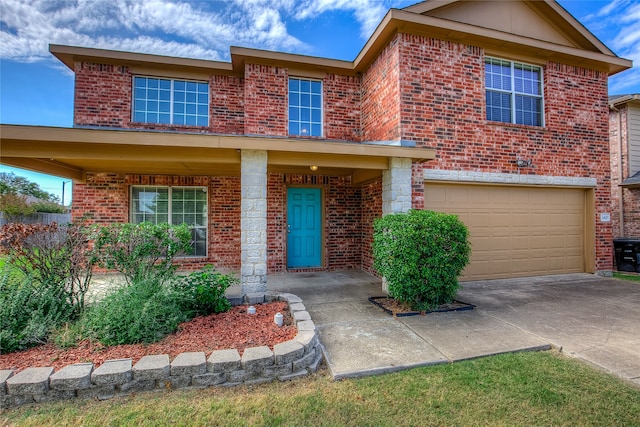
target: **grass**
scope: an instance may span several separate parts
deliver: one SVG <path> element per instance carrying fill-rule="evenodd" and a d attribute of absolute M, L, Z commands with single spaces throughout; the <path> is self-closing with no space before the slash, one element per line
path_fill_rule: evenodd
<path fill-rule="evenodd" d="M 127 396 L 101 402 L 87 401 L 65 402 L 13 409 L 0 416 L 0 423 L 21 426 L 62 425 L 66 426 L 185 425 L 273 426 L 278 425 L 304 426 L 309 425 L 399 426 L 412 425 L 582 425 L 632 426 L 640 423 L 640 388 L 601 372 L 556 352 L 506 354 L 451 364 L 439 365 L 373 377 L 333 382 L 325 371 L 312 377 L 287 383 L 272 383 L 255 386 L 168 391 Z"/>
<path fill-rule="evenodd" d="M 619 279 L 630 281 L 640 282 L 640 274 L 628 274 L 617 272 L 613 272 L 613 277 Z"/>

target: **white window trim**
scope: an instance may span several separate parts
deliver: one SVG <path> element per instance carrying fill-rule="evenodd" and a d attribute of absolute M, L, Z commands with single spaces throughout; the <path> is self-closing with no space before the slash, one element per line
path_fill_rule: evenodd
<path fill-rule="evenodd" d="M 514 61 L 507 59 L 489 56 L 486 56 L 485 59 L 495 60 L 509 62 L 510 66 L 511 90 L 507 91 L 499 89 L 488 88 L 486 82 L 486 72 L 484 78 L 485 94 L 487 90 L 495 92 L 510 94 L 511 103 L 511 119 L 510 124 L 545 128 L 545 112 L 544 91 L 545 87 L 544 78 L 544 70 L 541 66 L 518 61 Z M 540 126 L 523 124 L 516 123 L 516 95 L 520 95 L 535 98 L 539 98 L 541 102 L 541 122 Z M 515 87 L 515 64 L 533 67 L 538 69 L 540 74 L 540 95 L 535 95 L 516 91 Z M 498 121 L 488 120 L 497 123 L 506 123 Z M 485 108 L 488 107 L 485 101 Z"/>
<path fill-rule="evenodd" d="M 324 83 L 322 79 L 315 79 L 306 77 L 296 76 L 289 76 L 287 82 L 287 109 L 286 107 L 287 115 L 287 134 L 290 136 L 300 137 L 319 138 L 324 138 L 325 133 L 324 122 L 325 107 L 324 102 Z M 289 89 L 289 84 L 292 79 L 299 80 L 303 80 L 313 82 L 318 82 L 321 84 L 320 101 L 320 124 L 321 134 L 318 136 L 311 135 L 293 134 L 289 133 L 289 125 L 291 121 L 289 115 L 290 99 L 289 99 L 291 91 Z M 298 123 L 300 122 L 298 119 Z"/>
<path fill-rule="evenodd" d="M 132 79 L 131 118 L 132 123 L 139 123 L 164 126 L 179 126 L 204 127 L 209 127 L 211 118 L 210 116 L 211 102 L 211 86 L 209 82 L 204 80 L 191 80 L 179 78 L 152 76 L 154 75 L 134 75 Z M 136 78 L 148 78 L 160 80 L 166 80 L 170 81 L 170 98 L 169 102 L 170 104 L 169 109 L 170 123 L 151 122 L 145 121 L 140 122 L 135 120 L 135 88 L 136 90 L 135 81 Z M 208 88 L 207 101 L 207 125 L 204 126 L 200 125 L 194 125 L 178 124 L 174 123 L 174 82 L 179 81 L 188 83 L 207 84 Z"/>
<path fill-rule="evenodd" d="M 168 188 L 168 207 L 167 216 L 169 221 L 172 219 L 172 189 L 199 189 L 206 193 L 206 224 L 203 226 L 187 226 L 190 228 L 204 228 L 206 231 L 205 255 L 184 255 L 179 258 L 207 258 L 209 254 L 209 241 L 210 237 L 209 228 L 209 198 L 208 187 L 204 186 L 179 186 L 157 185 L 130 185 L 129 192 L 129 223 L 136 224 L 134 220 L 133 203 L 133 192 L 134 188 Z M 178 225 L 171 222 L 167 222 L 172 225 Z"/>

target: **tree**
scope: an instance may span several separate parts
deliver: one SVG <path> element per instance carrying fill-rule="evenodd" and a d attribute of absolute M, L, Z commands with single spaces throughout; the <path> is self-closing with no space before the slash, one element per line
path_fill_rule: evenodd
<path fill-rule="evenodd" d="M 60 205 L 58 197 L 41 189 L 38 184 L 30 181 L 24 177 L 17 176 L 13 173 L 8 173 L 4 172 L 0 174 L 0 212 L 4 213 L 7 217 L 18 217 L 30 214 L 34 212 L 63 213 L 67 211 L 65 207 Z"/>
<path fill-rule="evenodd" d="M 41 189 L 38 184 L 30 181 L 24 177 L 18 176 L 13 173 L 8 173 L 4 172 L 0 174 L 0 195 L 9 194 L 14 194 L 33 197 L 42 201 L 59 203 L 58 197 Z"/>

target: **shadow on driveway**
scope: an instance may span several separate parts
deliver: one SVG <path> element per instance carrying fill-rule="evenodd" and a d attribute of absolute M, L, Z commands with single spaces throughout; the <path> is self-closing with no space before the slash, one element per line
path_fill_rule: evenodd
<path fill-rule="evenodd" d="M 369 375 L 440 363 L 445 363 L 508 352 L 542 350 L 554 347 L 640 385 L 640 284 L 586 274 L 578 274 L 462 283 L 458 299 L 478 306 L 475 310 L 462 312 L 434 313 L 424 316 L 393 318 L 367 301 L 368 297 L 382 295 L 380 280 L 361 270 L 281 274 L 268 276 L 269 290 L 295 293 L 302 299 L 316 326 L 331 373 L 335 379 Z"/>

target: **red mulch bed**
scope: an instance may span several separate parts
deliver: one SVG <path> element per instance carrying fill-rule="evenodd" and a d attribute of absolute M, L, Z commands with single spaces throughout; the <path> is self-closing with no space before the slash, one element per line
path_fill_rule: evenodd
<path fill-rule="evenodd" d="M 97 342 L 85 340 L 79 343 L 77 347 L 63 350 L 50 343 L 19 352 L 0 355 L 0 369 L 13 369 L 17 371 L 30 367 L 54 367 L 56 371 L 70 364 L 86 362 L 93 362 L 96 368 L 106 360 L 126 358 L 131 358 L 133 365 L 145 355 L 168 354 L 171 360 L 180 353 L 202 351 L 208 355 L 215 350 L 236 348 L 241 354 L 246 347 L 267 346 L 273 350 L 273 345 L 293 339 L 297 333 L 297 329 L 293 324 L 286 302 L 274 302 L 255 306 L 257 311 L 255 315 L 246 314 L 247 306 L 234 307 L 228 312 L 206 316 L 197 317 L 180 325 L 177 332 L 156 343 L 148 344 L 121 345 L 106 347 Z M 278 311 L 284 315 L 284 327 L 277 327 L 274 322 L 274 316 Z"/>

